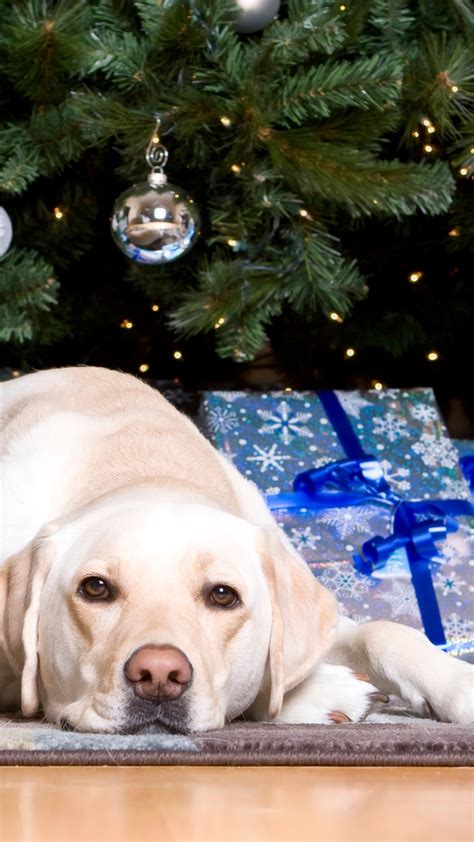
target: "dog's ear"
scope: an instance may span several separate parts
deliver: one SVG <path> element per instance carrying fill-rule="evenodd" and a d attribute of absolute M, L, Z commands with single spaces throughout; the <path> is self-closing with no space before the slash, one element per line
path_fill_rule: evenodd
<path fill-rule="evenodd" d="M 24 549 L 8 558 L 1 573 L 0 586 L 2 613 L 0 624 L 1 631 L 0 638 L 8 660 L 21 675 L 21 705 L 24 716 L 33 716 L 39 708 L 39 698 L 37 686 L 38 658 L 38 624 L 42 589 L 53 560 L 52 542 L 48 540 L 53 530 L 49 528 L 40 532 Z"/>
<path fill-rule="evenodd" d="M 269 661 L 271 687 L 268 708 L 269 717 L 273 718 L 280 712 L 285 694 L 306 678 L 330 646 L 334 638 L 338 616 L 335 599 L 315 578 L 306 564 L 298 555 L 282 531 L 275 527 L 265 530 L 264 547 L 261 555 L 270 590 L 272 606 L 272 626 Z"/>

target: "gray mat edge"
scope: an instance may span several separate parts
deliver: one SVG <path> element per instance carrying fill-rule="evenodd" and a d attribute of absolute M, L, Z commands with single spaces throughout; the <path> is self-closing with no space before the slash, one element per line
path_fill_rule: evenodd
<path fill-rule="evenodd" d="M 0 766 L 217 766 L 349 766 L 353 767 L 382 766 L 401 766 L 474 767 L 474 752 L 454 751 L 449 753 L 444 749 L 434 748 L 432 752 L 419 754 L 411 751 L 384 752 L 382 747 L 377 750 L 360 752 L 351 757 L 347 752 L 336 753 L 332 751 L 308 752 L 300 753 L 295 751 L 275 753 L 266 751 L 250 752 L 206 752 L 192 753 L 188 752 L 124 751 L 5 751 L 0 759 Z"/>

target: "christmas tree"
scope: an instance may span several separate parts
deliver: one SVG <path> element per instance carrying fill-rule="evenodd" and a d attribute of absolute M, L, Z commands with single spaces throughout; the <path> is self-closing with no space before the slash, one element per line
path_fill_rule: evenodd
<path fill-rule="evenodd" d="M 106 364 L 159 377 L 186 371 L 193 380 L 227 375 L 271 343 L 286 383 L 362 386 L 438 381 L 463 391 L 462 364 L 469 349 L 470 292 L 468 270 L 474 231 L 473 201 L 469 191 L 474 163 L 472 13 L 464 0 L 365 0 L 361 1 L 289 0 L 280 5 L 273 0 L 234 3 L 226 0 L 59 0 L 32 0 L 10 3 L 2 1 L 0 65 L 2 96 L 0 202 L 13 222 L 13 241 L 0 262 L 0 330 L 4 363 L 24 367 L 78 363 Z M 198 242 L 178 259 L 145 266 L 121 254 L 111 238 L 110 219 L 116 198 L 133 185 L 147 182 L 145 152 L 151 141 L 168 148 L 168 180 L 191 196 L 202 217 Z M 257 7 L 259 21 L 252 25 L 252 7 Z M 9 218 L 3 217 L 4 242 Z"/>

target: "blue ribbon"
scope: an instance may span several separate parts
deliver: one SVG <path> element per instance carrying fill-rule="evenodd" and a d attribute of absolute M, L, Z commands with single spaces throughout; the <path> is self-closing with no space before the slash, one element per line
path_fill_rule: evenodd
<path fill-rule="evenodd" d="M 361 556 L 354 556 L 355 568 L 368 576 L 375 570 L 383 568 L 392 554 L 399 549 L 404 549 L 408 559 L 413 584 L 425 632 L 431 641 L 437 645 L 446 646 L 446 640 L 432 579 L 432 565 L 440 556 L 435 542 L 443 540 L 459 527 L 453 517 L 474 514 L 474 505 L 467 500 L 432 500 L 416 502 L 405 501 L 391 489 L 376 458 L 365 453 L 335 392 L 321 391 L 319 397 L 346 453 L 349 458 L 298 474 L 295 479 L 292 493 L 269 495 L 266 499 L 270 509 L 317 509 L 358 505 L 368 501 L 390 505 L 394 510 L 392 532 L 388 537 L 377 536 L 363 544 Z M 472 460 L 471 465 L 474 473 L 474 457 L 462 457 Z"/>
<path fill-rule="evenodd" d="M 460 463 L 461 469 L 468 484 L 472 493 L 474 494 L 474 454 L 468 454 L 461 457 L 459 461 Z"/>

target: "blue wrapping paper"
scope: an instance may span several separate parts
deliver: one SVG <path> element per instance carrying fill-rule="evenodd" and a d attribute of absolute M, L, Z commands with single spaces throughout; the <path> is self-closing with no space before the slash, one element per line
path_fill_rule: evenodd
<path fill-rule="evenodd" d="M 296 474 L 346 457 L 316 393 L 283 391 L 266 394 L 239 392 L 206 392 L 203 406 L 208 430 L 216 446 L 267 495 L 290 491 Z M 376 535 L 390 534 L 391 508 L 369 503 L 358 506 L 315 510 L 276 511 L 276 518 L 314 573 L 336 596 L 344 613 L 359 622 L 378 619 L 391 619 L 422 629 L 419 610 L 404 553 L 396 553 L 382 570 L 371 576 L 362 575 L 354 567 L 353 558 L 365 541 Z M 378 457 L 391 488 L 406 499 L 455 498 L 469 500 L 471 495 L 458 465 L 459 454 L 449 438 L 430 389 L 336 392 L 365 451 Z M 474 588 L 474 519 L 462 517 L 459 529 L 439 545 L 441 563 L 433 564 L 433 580 L 449 650 L 456 654 L 474 650 L 473 594 Z"/>

